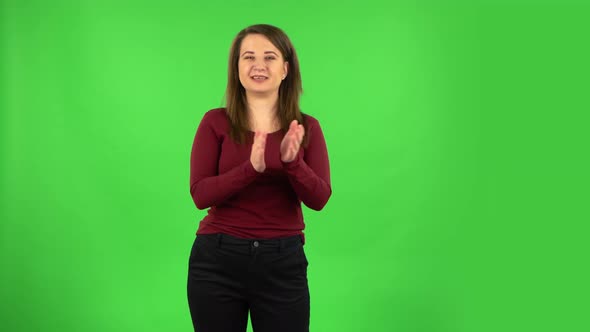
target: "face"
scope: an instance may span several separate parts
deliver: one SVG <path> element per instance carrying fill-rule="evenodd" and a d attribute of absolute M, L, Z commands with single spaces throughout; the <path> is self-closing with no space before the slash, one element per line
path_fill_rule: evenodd
<path fill-rule="evenodd" d="M 279 50 L 263 35 L 259 34 L 249 34 L 242 40 L 238 63 L 239 71 L 239 78 L 242 85 L 248 94 L 270 94 L 277 93 L 282 80 L 286 77 L 288 70 L 288 63 L 283 60 L 283 56 Z"/>

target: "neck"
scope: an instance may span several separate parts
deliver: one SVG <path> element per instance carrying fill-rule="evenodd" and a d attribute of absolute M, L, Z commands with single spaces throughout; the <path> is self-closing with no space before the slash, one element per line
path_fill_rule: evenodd
<path fill-rule="evenodd" d="M 277 113 L 278 95 L 279 94 L 265 95 L 264 96 L 247 94 L 247 108 L 250 125 L 251 130 L 256 131 L 267 131 L 267 132 L 276 130 L 278 125 Z"/>
<path fill-rule="evenodd" d="M 264 95 L 256 95 L 247 93 L 246 96 L 248 111 L 253 115 L 257 117 L 259 116 L 268 117 L 273 117 L 276 115 L 278 99 L 278 94 Z"/>

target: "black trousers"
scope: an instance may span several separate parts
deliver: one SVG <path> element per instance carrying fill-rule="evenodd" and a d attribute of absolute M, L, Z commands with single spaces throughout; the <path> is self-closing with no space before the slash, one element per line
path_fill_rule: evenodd
<path fill-rule="evenodd" d="M 190 254 L 187 289 L 189 306 L 194 328 L 198 332 L 246 332 L 249 312 L 254 332 L 309 332 L 310 302 L 307 275 L 307 260 L 304 253 L 302 240 L 300 236 L 277 239 L 260 240 L 242 239 L 222 234 L 197 235 Z"/>

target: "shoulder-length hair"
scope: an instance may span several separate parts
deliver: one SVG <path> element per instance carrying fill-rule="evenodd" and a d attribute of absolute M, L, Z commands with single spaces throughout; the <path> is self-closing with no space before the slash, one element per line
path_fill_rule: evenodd
<path fill-rule="evenodd" d="M 238 65 L 242 41 L 248 34 L 263 34 L 281 52 L 284 61 L 288 62 L 288 72 L 286 77 L 282 82 L 279 88 L 277 115 L 283 133 L 287 131 L 291 122 L 295 119 L 307 129 L 305 121 L 299 107 L 299 99 L 302 92 L 302 84 L 298 59 L 294 48 L 288 36 L 280 29 L 274 26 L 265 24 L 256 24 L 248 27 L 240 31 L 234 39 L 229 53 L 228 79 L 225 97 L 226 101 L 226 111 L 231 124 L 230 137 L 239 143 L 244 143 L 246 134 L 249 130 L 245 89 L 240 82 Z M 304 134 L 303 146 L 307 145 L 308 137 Z"/>

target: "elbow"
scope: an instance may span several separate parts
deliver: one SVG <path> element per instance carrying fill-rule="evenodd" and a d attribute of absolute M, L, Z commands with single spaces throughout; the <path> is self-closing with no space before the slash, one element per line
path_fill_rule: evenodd
<path fill-rule="evenodd" d="M 315 211 L 321 211 L 327 202 L 326 203 L 312 204 L 307 205 L 309 208 Z"/>
<path fill-rule="evenodd" d="M 203 210 L 209 207 L 207 204 L 199 200 L 195 199 L 194 198 L 195 205 L 199 210 Z"/>
<path fill-rule="evenodd" d="M 316 211 L 320 211 L 324 208 L 328 201 L 331 196 L 331 187 L 322 197 L 306 204 L 309 208 Z"/>
<path fill-rule="evenodd" d="M 204 200 L 202 198 L 200 195 L 192 194 L 193 201 L 198 210 L 203 210 L 210 207 L 210 204 Z"/>
<path fill-rule="evenodd" d="M 193 196 L 193 202 L 194 202 L 197 209 L 202 210 L 206 209 L 210 207 L 210 204 L 209 204 L 201 199 L 197 198 L 198 197 Z"/>
<path fill-rule="evenodd" d="M 197 194 L 196 186 L 195 185 L 192 189 L 191 187 L 190 193 L 194 203 L 197 208 L 197 209 L 202 210 L 210 207 L 210 204 L 203 199 L 202 196 Z"/>

